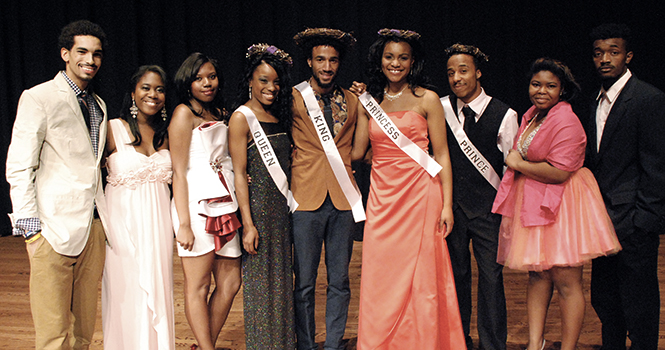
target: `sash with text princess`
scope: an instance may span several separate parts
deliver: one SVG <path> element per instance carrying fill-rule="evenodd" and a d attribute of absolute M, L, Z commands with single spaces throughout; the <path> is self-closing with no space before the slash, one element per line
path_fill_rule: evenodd
<path fill-rule="evenodd" d="M 327 158 L 335 177 L 352 209 L 352 212 L 355 222 L 365 221 L 366 217 L 362 202 L 362 198 L 359 190 L 356 184 L 352 182 L 340 155 L 331 132 L 328 127 L 318 102 L 317 101 L 313 90 L 306 80 L 294 87 L 301 93 L 310 118 L 314 126 Z"/>
<path fill-rule="evenodd" d="M 251 109 L 245 106 L 239 106 L 236 110 L 244 115 L 250 129 L 254 142 L 266 168 L 277 187 L 287 200 L 290 211 L 293 212 L 297 209 L 298 205 L 290 191 L 288 181 L 285 174 L 280 165 L 275 153 L 269 140 L 255 115 Z"/>
<path fill-rule="evenodd" d="M 446 120 L 458 144 L 462 151 L 482 176 L 497 190 L 501 182 L 501 179 L 490 164 L 472 143 L 464 131 L 462 125 L 457 118 L 449 98 L 454 98 L 451 96 L 440 98 L 443 107 Z"/>
<path fill-rule="evenodd" d="M 369 114 L 376 122 L 388 137 L 399 148 L 426 170 L 432 177 L 436 176 L 443 167 L 439 164 L 417 145 L 408 138 L 401 134 L 399 130 L 382 108 L 380 107 L 378 102 L 368 93 L 364 92 L 359 98 L 359 100 Z"/>

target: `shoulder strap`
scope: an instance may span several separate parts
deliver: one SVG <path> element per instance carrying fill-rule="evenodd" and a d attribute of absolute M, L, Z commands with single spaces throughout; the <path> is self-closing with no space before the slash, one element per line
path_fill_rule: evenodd
<path fill-rule="evenodd" d="M 131 144 L 131 140 L 129 134 L 121 120 L 122 119 L 113 119 L 108 122 L 112 130 L 113 134 L 114 141 L 118 152 L 135 151 L 134 147 Z"/>

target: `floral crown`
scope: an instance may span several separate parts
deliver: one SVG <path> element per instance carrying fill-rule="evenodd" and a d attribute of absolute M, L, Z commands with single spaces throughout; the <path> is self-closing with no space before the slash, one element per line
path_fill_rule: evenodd
<path fill-rule="evenodd" d="M 269 45 L 265 43 L 252 44 L 247 50 L 246 58 L 251 58 L 255 56 L 264 55 L 270 55 L 274 56 L 283 62 L 289 65 L 292 65 L 292 59 L 289 54 L 282 50 L 272 45 Z"/>
<path fill-rule="evenodd" d="M 391 37 L 398 38 L 406 40 L 420 40 L 420 34 L 414 31 L 409 30 L 393 29 L 385 28 L 378 31 L 378 35 L 384 37 Z"/>
<path fill-rule="evenodd" d="M 471 45 L 465 45 L 457 43 L 445 49 L 446 54 L 450 57 L 456 54 L 467 54 L 472 56 L 479 62 L 485 62 L 485 63 L 489 61 L 489 57 L 476 47 Z"/>
<path fill-rule="evenodd" d="M 295 35 L 293 38 L 296 44 L 300 47 L 305 47 L 311 45 L 315 46 L 314 42 L 324 41 L 326 40 L 335 41 L 346 47 L 352 47 L 357 41 L 351 34 L 337 29 L 325 28 L 307 28 L 307 29 Z"/>

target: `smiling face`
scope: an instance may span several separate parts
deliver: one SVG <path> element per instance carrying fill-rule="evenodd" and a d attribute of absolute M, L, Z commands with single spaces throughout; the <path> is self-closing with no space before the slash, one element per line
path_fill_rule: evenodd
<path fill-rule="evenodd" d="M 165 87 L 160 75 L 154 72 L 148 71 L 141 77 L 136 86 L 134 92 L 131 94 L 139 110 L 139 116 L 148 117 L 157 114 L 164 107 L 165 101 Z"/>
<path fill-rule="evenodd" d="M 325 90 L 332 88 L 336 76 L 339 68 L 340 61 L 338 52 L 334 47 L 325 45 L 320 45 L 312 48 L 312 57 L 307 60 L 308 64 L 312 70 L 312 76 L 317 86 L 312 87 L 319 92 L 317 88 Z"/>
<path fill-rule="evenodd" d="M 102 63 L 102 43 L 97 37 L 88 35 L 78 35 L 74 37 L 74 43 L 71 49 L 61 48 L 61 57 L 66 64 L 65 71 L 67 75 L 76 85 L 84 91 L 87 87 L 88 83 L 93 79 Z"/>
<path fill-rule="evenodd" d="M 609 38 L 611 39 L 596 40 L 593 45 L 593 58 L 595 66 L 600 77 L 604 80 L 615 80 L 622 76 L 627 71 L 627 65 L 631 60 L 633 56 L 632 51 L 628 52 L 626 50 L 626 43 L 624 39 L 620 38 Z"/>
<path fill-rule="evenodd" d="M 409 74 L 414 60 L 412 54 L 411 46 L 405 42 L 396 42 L 390 41 L 385 46 L 383 51 L 381 67 L 384 74 L 389 81 L 394 83 L 398 82 L 405 81 Z"/>
<path fill-rule="evenodd" d="M 557 104 L 560 100 L 560 97 L 562 93 L 562 88 L 560 80 L 556 75 L 549 71 L 543 71 L 538 72 L 532 76 L 529 88 L 529 96 L 531 101 L 541 114 L 548 112 L 550 108 Z"/>
<path fill-rule="evenodd" d="M 217 73 L 212 63 L 206 61 L 200 68 L 194 80 L 191 85 L 191 94 L 193 98 L 202 102 L 209 103 L 213 101 L 218 91 L 219 82 Z"/>
<path fill-rule="evenodd" d="M 448 59 L 447 66 L 447 72 L 449 84 L 452 91 L 459 99 L 466 103 L 472 102 L 481 92 L 481 86 L 478 80 L 481 76 L 481 71 L 477 69 L 472 56 L 467 54 L 455 54 Z"/>
<path fill-rule="evenodd" d="M 252 91 L 252 100 L 258 101 L 261 105 L 266 106 L 272 105 L 275 101 L 280 90 L 280 79 L 274 68 L 263 61 L 253 72 L 249 85 Z"/>

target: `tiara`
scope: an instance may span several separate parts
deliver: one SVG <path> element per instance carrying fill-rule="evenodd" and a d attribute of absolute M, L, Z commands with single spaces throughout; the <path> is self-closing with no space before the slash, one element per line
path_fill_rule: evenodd
<path fill-rule="evenodd" d="M 385 28 L 378 31 L 378 35 L 385 37 L 393 37 L 408 40 L 419 40 L 421 35 L 414 31 L 409 30 L 393 29 Z"/>
<path fill-rule="evenodd" d="M 445 49 L 446 54 L 449 56 L 456 54 L 467 54 L 473 56 L 477 60 L 483 62 L 489 62 L 489 57 L 476 47 L 471 45 L 465 45 L 457 43 Z"/>
<path fill-rule="evenodd" d="M 297 46 L 302 46 L 308 44 L 311 40 L 322 39 L 326 39 L 338 41 L 341 44 L 350 47 L 354 45 L 357 41 L 351 34 L 337 29 L 325 28 L 307 28 L 307 29 L 295 35 L 293 38 Z"/>
<path fill-rule="evenodd" d="M 261 43 L 257 44 L 253 44 L 247 49 L 246 58 L 250 58 L 254 56 L 263 55 L 271 55 L 277 57 L 281 61 L 289 65 L 293 64 L 292 63 L 292 59 L 289 54 L 282 50 L 272 45 L 269 45 L 265 43 Z"/>

